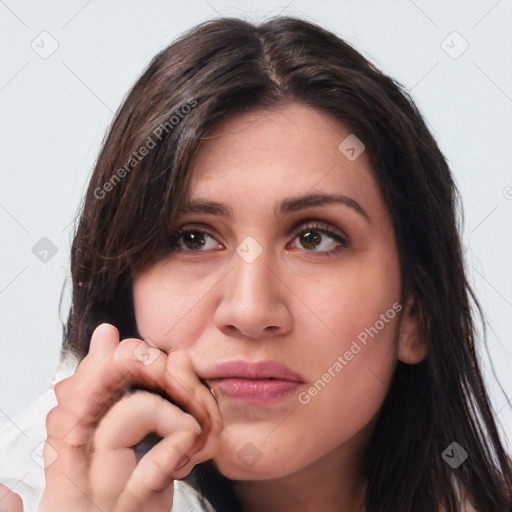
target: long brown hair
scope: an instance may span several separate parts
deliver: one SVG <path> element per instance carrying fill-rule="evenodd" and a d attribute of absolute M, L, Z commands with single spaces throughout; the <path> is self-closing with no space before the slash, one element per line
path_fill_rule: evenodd
<path fill-rule="evenodd" d="M 117 112 L 99 154 L 83 205 L 71 255 L 73 297 L 62 348 L 82 358 L 87 353 L 92 331 L 100 322 L 108 321 L 118 327 L 121 337 L 137 336 L 131 292 L 131 274 L 165 254 L 176 213 L 187 192 L 191 168 L 201 140 L 217 122 L 241 112 L 273 109 L 290 102 L 300 102 L 343 122 L 365 145 L 377 180 L 393 220 L 398 244 L 405 292 L 414 294 L 425 322 L 429 347 L 427 359 L 418 365 L 399 364 L 362 463 L 367 485 L 366 508 L 367 512 L 430 512 L 443 506 L 448 512 L 459 510 L 458 490 L 480 511 L 511 511 L 512 468 L 495 423 L 476 356 L 473 312 L 480 309 L 466 278 L 458 227 L 459 197 L 446 161 L 413 102 L 402 86 L 379 70 L 342 39 L 316 25 L 300 19 L 281 17 L 256 25 L 237 19 L 223 18 L 202 23 L 155 56 Z M 442 459 L 442 452 L 456 441 L 470 456 L 461 466 L 454 470 Z M 204 478 L 202 490 L 216 503 L 222 503 L 223 498 Z"/>

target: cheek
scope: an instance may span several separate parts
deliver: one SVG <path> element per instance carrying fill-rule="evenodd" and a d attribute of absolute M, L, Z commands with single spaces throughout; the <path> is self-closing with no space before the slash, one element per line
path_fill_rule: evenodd
<path fill-rule="evenodd" d="M 399 318 L 402 307 L 400 303 L 400 274 L 398 265 L 395 259 L 388 262 L 381 260 L 373 265 L 369 264 L 351 272 L 350 277 L 342 280 L 343 286 L 330 298 L 332 307 L 337 308 L 337 314 L 332 313 L 331 322 L 336 335 L 336 341 L 326 346 L 318 345 L 316 358 L 314 382 L 301 397 L 309 421 L 313 423 L 317 434 L 317 445 L 326 451 L 346 442 L 369 425 L 381 406 L 388 390 L 397 362 Z"/>
<path fill-rule="evenodd" d="M 401 278 L 397 255 L 388 249 L 387 251 L 372 251 L 356 254 L 343 260 L 340 265 L 316 277 L 314 282 L 308 281 L 306 276 L 297 281 L 294 288 L 303 302 L 314 315 L 310 314 L 294 318 L 301 331 L 316 335 L 318 349 L 327 351 L 325 355 L 334 350 L 342 353 L 349 348 L 352 341 L 358 339 L 362 342 L 376 334 L 374 324 L 379 332 L 395 318 L 397 312 L 393 305 L 400 300 L 401 290 Z M 312 329 L 316 322 L 319 330 Z"/>
<path fill-rule="evenodd" d="M 187 348 L 200 334 L 204 329 L 204 324 L 209 317 L 205 307 L 206 302 L 201 300 L 205 291 L 211 288 L 212 284 L 188 277 L 184 277 L 183 273 L 173 272 L 163 263 L 160 267 L 154 268 L 134 278 L 133 283 L 133 296 L 135 315 L 138 331 L 141 336 L 154 342 L 159 348 L 168 349 L 172 347 Z"/>
<path fill-rule="evenodd" d="M 327 425 L 331 424 L 335 430 L 342 425 L 347 434 L 354 433 L 367 424 L 380 407 L 389 386 L 397 360 L 397 348 L 396 344 L 397 322 L 396 318 L 386 323 L 380 319 L 368 327 L 363 328 L 358 335 L 340 343 L 335 351 L 321 352 L 323 369 L 317 369 L 314 380 L 299 398 L 300 402 L 309 410 L 308 414 L 320 423 L 325 420 Z M 394 312 L 393 308 L 387 311 Z"/>
<path fill-rule="evenodd" d="M 311 354 L 312 368 L 314 368 L 313 383 L 303 397 L 302 403 L 311 408 L 311 416 L 332 425 L 334 433 L 338 425 L 343 425 L 346 433 L 355 432 L 371 420 L 383 401 L 396 366 L 398 354 L 398 328 L 401 309 L 400 298 L 401 285 L 399 266 L 392 254 L 388 260 L 370 255 L 366 261 L 362 258 L 344 268 L 345 275 L 338 277 L 338 285 L 331 284 L 330 293 L 322 299 L 329 305 L 325 310 L 325 323 L 329 325 L 331 333 L 323 341 L 319 339 Z"/>

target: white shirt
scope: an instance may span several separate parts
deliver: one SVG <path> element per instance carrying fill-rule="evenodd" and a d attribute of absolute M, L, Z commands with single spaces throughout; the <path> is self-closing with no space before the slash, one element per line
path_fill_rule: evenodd
<path fill-rule="evenodd" d="M 51 387 L 17 418 L 0 428 L 0 483 L 8 487 L 23 498 L 25 512 L 36 512 L 45 486 L 45 479 L 42 454 L 42 447 L 47 436 L 45 422 L 47 413 L 56 406 L 57 402 L 53 387 L 58 382 L 74 373 L 78 362 L 72 355 L 62 359 L 51 383 Z M 174 485 L 174 498 L 171 512 L 216 512 L 210 503 L 204 498 L 190 485 L 183 481 L 175 480 Z"/>

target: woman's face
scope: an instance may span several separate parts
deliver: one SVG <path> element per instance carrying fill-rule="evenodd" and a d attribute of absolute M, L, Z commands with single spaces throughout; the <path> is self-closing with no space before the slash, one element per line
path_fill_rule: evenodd
<path fill-rule="evenodd" d="M 370 168 L 366 152 L 345 127 L 329 117 L 301 104 L 290 104 L 284 109 L 238 115 L 218 126 L 202 144 L 193 168 L 189 200 L 194 201 L 178 220 L 176 227 L 191 230 L 175 239 L 167 256 L 134 277 L 133 289 L 138 332 L 164 351 L 186 350 L 200 379 L 212 377 L 216 363 L 244 360 L 248 362 L 276 361 L 288 367 L 296 376 L 275 374 L 276 380 L 234 379 L 208 380 L 222 415 L 224 428 L 215 461 L 221 472 L 232 479 L 262 479 L 289 475 L 322 460 L 336 465 L 357 453 L 367 437 L 373 419 L 383 401 L 398 358 L 415 363 L 424 354 L 414 346 L 413 329 L 405 325 L 408 307 L 400 303 L 401 277 L 393 224 Z"/>

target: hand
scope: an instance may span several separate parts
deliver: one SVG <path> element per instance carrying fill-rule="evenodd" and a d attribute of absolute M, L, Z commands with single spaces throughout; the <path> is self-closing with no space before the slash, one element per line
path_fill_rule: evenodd
<path fill-rule="evenodd" d="M 145 365 L 135 355 L 135 350 L 143 341 L 135 339 L 127 339 L 120 342 L 117 329 L 109 324 L 100 324 L 93 333 L 89 352 L 72 376 L 58 383 L 55 388 L 58 405 L 50 411 L 46 419 L 47 439 L 44 450 L 45 462 L 50 456 L 48 443 L 58 452 L 58 459 L 45 470 L 46 484 L 39 506 L 39 512 L 79 511 L 84 512 L 97 511 L 99 507 L 104 512 L 168 512 L 172 506 L 174 480 L 184 478 L 196 464 L 214 457 L 222 427 L 222 420 L 215 399 L 194 373 L 188 354 L 177 349 L 168 355 L 161 352 L 151 364 Z M 133 447 L 152 431 L 164 438 L 137 462 Z"/>
<path fill-rule="evenodd" d="M 23 506 L 23 502 L 20 496 L 12 491 L 4 485 L 0 484 L 0 512 L 23 512 L 24 508 Z"/>

